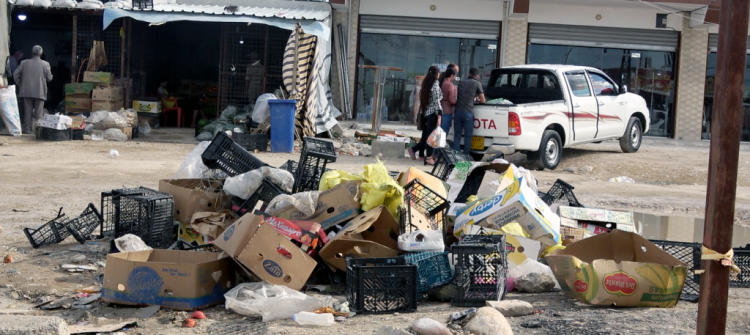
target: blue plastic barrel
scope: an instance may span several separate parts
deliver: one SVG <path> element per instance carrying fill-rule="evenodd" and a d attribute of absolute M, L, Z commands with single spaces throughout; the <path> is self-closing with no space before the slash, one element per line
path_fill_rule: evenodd
<path fill-rule="evenodd" d="M 293 152 L 294 142 L 295 115 L 296 105 L 296 100 L 273 99 L 268 101 L 270 109 L 271 123 L 271 146 L 272 152 Z"/>

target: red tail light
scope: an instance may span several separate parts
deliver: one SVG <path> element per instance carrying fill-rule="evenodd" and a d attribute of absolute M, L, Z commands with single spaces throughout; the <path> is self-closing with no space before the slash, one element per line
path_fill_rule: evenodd
<path fill-rule="evenodd" d="M 518 136 L 522 134 L 521 128 L 520 119 L 517 113 L 511 112 L 509 112 L 508 119 L 508 129 L 509 135 L 516 136 Z"/>

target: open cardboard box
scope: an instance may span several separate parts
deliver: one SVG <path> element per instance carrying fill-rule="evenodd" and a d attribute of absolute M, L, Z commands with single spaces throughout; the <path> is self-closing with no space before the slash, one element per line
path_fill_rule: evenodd
<path fill-rule="evenodd" d="M 220 179 L 211 181 L 199 179 L 167 179 L 159 181 L 159 191 L 173 195 L 174 200 L 175 214 L 174 219 L 182 223 L 190 223 L 194 213 L 199 212 L 218 212 L 223 209 L 227 208 L 231 200 L 231 196 L 221 192 L 224 180 Z M 213 191 L 200 191 L 195 188 L 199 187 L 206 189 L 215 190 Z"/>
<path fill-rule="evenodd" d="M 340 223 L 345 222 L 361 213 L 360 195 L 359 186 L 362 182 L 360 181 L 350 181 L 341 183 L 330 189 L 320 193 L 314 214 L 311 216 L 306 215 L 291 205 L 269 214 L 281 218 L 291 220 L 300 220 L 311 221 L 319 223 L 323 229 L 327 229 Z"/>
<path fill-rule="evenodd" d="M 246 214 L 236 221 L 213 241 L 214 245 L 225 252 L 232 257 L 238 257 L 253 237 L 264 220 L 262 216 L 257 216 L 251 213 Z"/>
<path fill-rule="evenodd" d="M 398 253 L 398 245 L 397 240 L 399 229 L 399 224 L 385 206 L 380 206 L 364 213 L 351 220 L 341 231 L 320 250 L 320 256 L 328 265 L 346 272 L 346 258 L 350 257 L 359 258 L 390 257 L 395 257 Z"/>
<path fill-rule="evenodd" d="M 618 230 L 614 230 L 609 233 L 597 235 L 569 245 L 564 249 L 555 251 L 545 258 L 566 296 L 586 302 L 593 305 L 609 305 L 643 307 L 674 307 L 677 303 L 687 276 L 687 266 L 676 258 L 637 234 Z"/>
<path fill-rule="evenodd" d="M 234 264 L 230 258 L 219 253 L 153 249 L 145 251 L 116 253 L 107 255 L 102 292 L 102 301 L 127 305 L 155 305 L 178 310 L 188 310 L 202 308 L 222 303 L 226 292 L 235 286 L 235 274 Z"/>

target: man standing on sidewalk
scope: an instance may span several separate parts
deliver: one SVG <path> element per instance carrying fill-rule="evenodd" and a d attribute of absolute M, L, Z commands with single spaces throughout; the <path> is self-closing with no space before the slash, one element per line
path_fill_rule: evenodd
<path fill-rule="evenodd" d="M 461 138 L 463 133 L 464 141 L 464 146 L 463 151 L 468 155 L 470 154 L 474 125 L 474 120 L 473 109 L 476 97 L 479 103 L 486 103 L 481 82 L 479 80 L 479 70 L 476 68 L 471 68 L 466 80 L 460 81 L 457 91 L 458 91 L 456 104 L 454 114 L 454 150 L 461 151 Z"/>
<path fill-rule="evenodd" d="M 33 129 L 34 121 L 44 118 L 43 109 L 44 103 L 47 97 L 47 83 L 53 79 L 49 63 L 41 59 L 43 51 L 41 46 L 35 45 L 32 50 L 33 58 L 22 61 L 13 74 L 16 85 L 20 86 L 19 97 L 24 99 L 24 112 L 23 133 L 32 133 Z"/>

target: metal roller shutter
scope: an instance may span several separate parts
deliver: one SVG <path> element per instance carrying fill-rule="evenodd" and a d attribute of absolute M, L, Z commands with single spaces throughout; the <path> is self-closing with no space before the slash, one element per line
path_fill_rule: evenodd
<path fill-rule="evenodd" d="M 366 33 L 405 35 L 444 37 L 486 39 L 497 40 L 500 29 L 500 21 L 475 21 L 448 19 L 441 19 L 410 17 L 384 16 L 368 15 L 361 15 L 360 20 L 360 26 L 361 32 Z"/>
<path fill-rule="evenodd" d="M 718 46 L 718 34 L 709 34 L 709 40 L 708 44 L 709 46 L 709 50 L 712 52 L 717 52 Z M 748 37 L 748 47 L 750 47 L 750 37 Z M 747 53 L 750 54 L 750 48 L 748 48 Z"/>
<path fill-rule="evenodd" d="M 664 51 L 675 52 L 678 46 L 679 32 L 664 30 L 634 29 L 565 25 L 530 23 L 529 28 L 530 43 L 543 44 L 600 47 L 642 50 Z"/>

